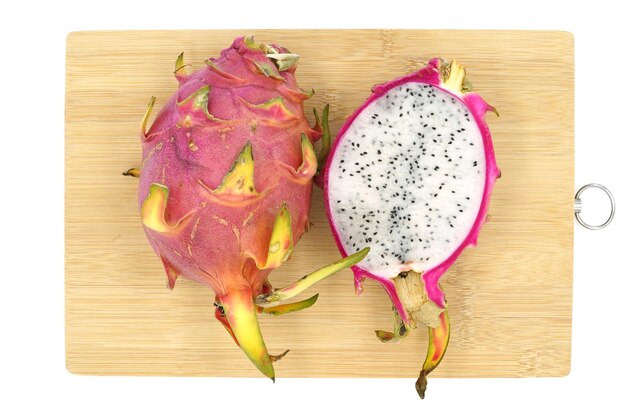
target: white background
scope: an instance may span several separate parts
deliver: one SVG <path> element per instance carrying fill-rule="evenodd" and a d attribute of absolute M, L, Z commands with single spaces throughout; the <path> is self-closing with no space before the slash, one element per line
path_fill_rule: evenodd
<path fill-rule="evenodd" d="M 109 0 L 90 4 L 86 1 L 67 4 L 60 1 L 19 5 L 16 1 L 4 3 L 0 12 L 1 45 L 0 136 L 0 235 L 3 239 L 0 275 L 0 416 L 44 415 L 139 416 L 223 415 L 227 413 L 258 415 L 337 415 L 343 413 L 434 415 L 540 415 L 588 412 L 626 415 L 623 389 L 626 370 L 624 327 L 624 247 L 623 242 L 625 185 L 617 176 L 624 166 L 626 70 L 624 13 L 603 1 L 554 3 L 519 0 L 515 2 L 406 1 L 409 6 L 386 0 L 371 9 L 360 2 L 351 7 L 339 1 L 203 1 L 135 2 Z M 496 379 L 431 379 L 426 400 L 420 401 L 415 393 L 412 379 L 278 379 L 275 385 L 265 379 L 82 377 L 69 374 L 64 366 L 63 265 L 64 62 L 66 33 L 76 30 L 123 29 L 297 28 L 448 28 L 568 30 L 574 33 L 576 58 L 576 186 L 597 180 L 613 190 L 621 209 L 609 229 L 593 233 L 576 226 L 572 374 L 564 378 Z"/>

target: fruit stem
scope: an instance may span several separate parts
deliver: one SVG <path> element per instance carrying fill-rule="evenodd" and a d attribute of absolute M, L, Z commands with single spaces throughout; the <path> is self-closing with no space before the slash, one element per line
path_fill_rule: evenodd
<path fill-rule="evenodd" d="M 317 300 L 320 294 L 316 294 L 308 299 L 292 303 L 284 304 L 272 307 L 258 307 L 259 311 L 261 314 L 277 316 L 285 314 L 302 310 L 311 307 Z"/>
<path fill-rule="evenodd" d="M 439 316 L 439 326 L 435 328 L 429 327 L 429 344 L 426 358 L 423 365 L 418 379 L 415 385 L 416 390 L 420 398 L 424 398 L 427 385 L 427 381 L 426 377 L 439 365 L 445 354 L 448 345 L 450 333 L 449 324 L 449 316 L 446 308 Z"/>
<path fill-rule="evenodd" d="M 324 165 L 327 157 L 330 150 L 331 142 L 330 138 L 329 121 L 329 104 L 326 104 L 323 110 L 322 117 L 322 146 L 317 156 L 318 162 L 318 172 L 323 171 Z"/>
<path fill-rule="evenodd" d="M 139 178 L 140 176 L 140 169 L 138 168 L 131 168 L 121 174 L 125 176 L 130 176 L 135 178 Z"/>
<path fill-rule="evenodd" d="M 379 340 L 384 343 L 397 343 L 403 340 L 407 336 L 409 332 L 409 328 L 405 324 L 398 313 L 397 309 L 393 306 L 392 309 L 394 316 L 394 332 L 389 332 L 381 330 L 376 330 L 375 333 Z"/>
<path fill-rule="evenodd" d="M 280 302 L 296 296 L 316 283 L 345 268 L 350 267 L 361 261 L 369 253 L 369 246 L 353 254 L 304 276 L 292 284 L 267 294 L 263 294 L 257 297 L 255 302 L 258 306 L 265 307 L 271 307 L 276 305 Z"/>
<path fill-rule="evenodd" d="M 156 101 L 156 97 L 152 96 L 149 101 L 147 109 L 141 121 L 140 127 L 141 131 L 141 133 L 144 143 L 146 140 L 147 126 L 149 118 Z"/>
<path fill-rule="evenodd" d="M 216 315 L 222 324 L 227 328 L 242 350 L 254 365 L 266 376 L 273 380 L 275 376 L 271 358 L 264 342 L 259 325 L 255 307 L 253 303 L 251 289 L 246 289 L 234 290 L 224 295 L 218 297 L 218 309 L 223 311 L 227 324 Z"/>

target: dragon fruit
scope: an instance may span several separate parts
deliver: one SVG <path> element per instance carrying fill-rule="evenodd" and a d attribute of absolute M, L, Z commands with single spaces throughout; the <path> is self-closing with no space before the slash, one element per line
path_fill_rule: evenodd
<path fill-rule="evenodd" d="M 173 289 L 178 276 L 210 286 L 215 292 L 215 315 L 255 366 L 265 375 L 274 380 L 273 362 L 285 355 L 270 355 L 263 340 L 256 313 L 278 315 L 307 308 L 317 300 L 317 295 L 299 302 L 278 305 L 324 278 L 361 260 L 368 251 L 362 251 L 320 269 L 281 289 L 273 289 L 268 280 L 269 273 L 289 259 L 294 246 L 310 225 L 309 214 L 313 179 L 317 174 L 318 161 L 324 160 L 330 146 L 328 127 L 328 106 L 324 110 L 321 123 L 316 112 L 316 125 L 310 128 L 303 111 L 303 102 L 312 94 L 300 90 L 294 77 L 298 56 L 279 46 L 256 43 L 252 37 L 234 39 L 232 46 L 222 51 L 219 58 L 207 60 L 205 68 L 189 74 L 181 53 L 175 64 L 175 75 L 180 84 L 178 90 L 163 107 L 147 131 L 147 122 L 156 100 L 153 96 L 141 124 L 141 137 L 143 152 L 141 167 L 128 170 L 125 174 L 140 178 L 138 195 L 141 219 L 150 244 L 163 263 L 167 278 L 167 287 Z M 317 155 L 312 143 L 320 140 Z"/>
<path fill-rule="evenodd" d="M 486 111 L 496 111 L 477 94 L 470 92 L 471 86 L 465 77 L 465 69 L 454 61 L 447 63 L 440 59 L 434 59 L 417 72 L 374 87 L 369 98 L 347 121 L 341 129 L 330 152 L 324 175 L 326 209 L 336 243 L 344 257 L 369 247 L 369 255 L 353 267 L 357 294 L 361 293 L 363 279 L 368 277 L 380 282 L 392 300 L 395 323 L 393 332 L 377 330 L 376 334 L 382 342 L 396 342 L 406 337 L 410 329 L 422 323 L 429 327 L 429 349 L 415 388 L 420 396 L 424 397 L 428 374 L 434 370 L 444 356 L 449 340 L 449 321 L 444 294 L 439 283 L 440 278 L 459 256 L 465 247 L 476 244 L 479 232 L 486 218 L 491 191 L 500 172 L 496 164 L 491 137 L 485 118 Z"/>

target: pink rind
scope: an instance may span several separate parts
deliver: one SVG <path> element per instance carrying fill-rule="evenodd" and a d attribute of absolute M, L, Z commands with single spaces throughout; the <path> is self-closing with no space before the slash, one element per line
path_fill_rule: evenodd
<path fill-rule="evenodd" d="M 394 284 L 390 279 L 374 275 L 363 269 L 357 266 L 350 267 L 353 270 L 355 286 L 359 295 L 362 284 L 363 277 L 367 277 L 379 282 L 387 293 L 403 321 L 409 323 L 410 318 L 400 299 Z M 340 252 L 343 257 L 348 256 L 344 249 L 340 247 Z M 334 234 L 335 234 L 334 229 L 332 229 Z"/>
<path fill-rule="evenodd" d="M 354 121 L 365 108 L 390 90 L 400 85 L 411 82 L 427 83 L 443 90 L 453 95 L 463 102 L 469 109 L 476 122 L 482 137 L 485 152 L 486 170 L 484 191 L 480 207 L 473 225 L 465 239 L 448 258 L 436 267 L 422 273 L 422 277 L 428 297 L 441 308 L 445 308 L 445 296 L 438 284 L 440 278 L 455 261 L 467 246 L 476 245 L 480 230 L 486 219 L 490 197 L 494 184 L 500 173 L 496 163 L 494 150 L 491 135 L 485 120 L 485 112 L 494 109 L 489 105 L 476 93 L 468 93 L 464 94 L 449 90 L 443 85 L 439 76 L 438 66 L 441 61 L 436 58 L 429 61 L 428 65 L 416 72 L 373 87 L 372 93 L 361 107 L 360 107 L 348 118 L 339 131 L 329 153 L 323 175 L 325 209 L 333 237 L 342 256 L 349 255 L 342 244 L 330 210 L 328 187 L 330 166 L 339 144 Z M 374 275 L 355 264 L 352 268 L 356 280 L 361 280 L 364 275 L 381 283 L 390 297 L 393 304 L 404 321 L 409 322 L 408 316 L 399 298 L 393 282 L 390 278 Z"/>

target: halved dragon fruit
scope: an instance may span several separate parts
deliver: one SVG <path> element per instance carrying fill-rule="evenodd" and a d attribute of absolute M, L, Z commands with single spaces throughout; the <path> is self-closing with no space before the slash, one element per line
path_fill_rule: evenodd
<path fill-rule="evenodd" d="M 381 283 L 391 298 L 395 315 L 395 332 L 377 331 L 377 335 L 382 342 L 398 341 L 420 322 L 428 326 L 430 339 L 428 354 L 415 388 L 423 399 L 426 387 L 426 377 L 440 362 L 445 352 L 449 337 L 449 323 L 444 294 L 438 280 L 467 246 L 476 244 L 479 232 L 486 218 L 491 191 L 500 172 L 496 164 L 490 132 L 485 121 L 486 110 L 496 111 L 478 95 L 469 91 L 471 87 L 465 76 L 465 69 L 454 61 L 447 63 L 440 59 L 434 59 L 419 71 L 373 88 L 371 96 L 347 121 L 341 129 L 328 157 L 325 173 L 325 203 L 334 238 L 343 256 L 353 254 L 367 247 L 371 248 L 369 255 L 353 267 L 356 291 L 361 294 L 363 278 L 368 277 Z"/>

